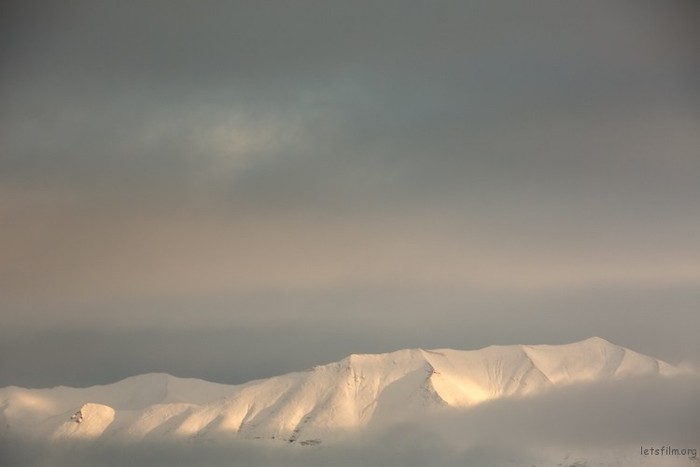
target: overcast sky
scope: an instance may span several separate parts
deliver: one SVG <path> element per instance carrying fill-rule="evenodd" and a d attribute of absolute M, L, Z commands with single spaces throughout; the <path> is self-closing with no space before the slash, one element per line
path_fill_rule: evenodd
<path fill-rule="evenodd" d="M 358 2 L 287 1 L 3 2 L 0 24 L 0 385 L 44 386 L 105 384 L 133 374 L 156 371 L 231 383 L 297 370 L 355 353 L 414 347 L 476 348 L 495 343 L 565 343 L 595 335 L 669 361 L 700 363 L 700 53 L 700 7 L 695 1 L 482 1 L 454 2 L 382 1 Z"/>

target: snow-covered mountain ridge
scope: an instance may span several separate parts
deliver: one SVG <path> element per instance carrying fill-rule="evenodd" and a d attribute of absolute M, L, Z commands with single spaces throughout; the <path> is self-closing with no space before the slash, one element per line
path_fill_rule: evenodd
<path fill-rule="evenodd" d="M 340 361 L 289 374 L 238 385 L 227 385 L 174 377 L 166 374 L 149 374 L 128 378 L 113 384 L 83 388 L 26 389 L 15 387 L 0 388 L 0 431 L 49 439 L 158 439 L 235 437 L 246 439 L 267 439 L 307 445 L 318 443 L 346 430 L 392 423 L 407 415 L 437 407 L 468 407 L 499 398 L 535 395 L 552 388 L 578 383 L 643 375 L 671 375 L 680 372 L 676 367 L 598 338 L 565 345 L 527 345 L 493 346 L 471 351 L 444 349 L 428 350 L 416 349 L 373 355 L 352 355 Z"/>

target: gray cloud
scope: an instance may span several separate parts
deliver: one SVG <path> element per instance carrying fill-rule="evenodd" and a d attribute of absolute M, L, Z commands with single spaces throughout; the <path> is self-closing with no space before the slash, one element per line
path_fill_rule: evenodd
<path fill-rule="evenodd" d="M 77 387 L 110 383 L 135 374 L 158 372 L 234 384 L 300 370 L 342 359 L 352 353 L 387 352 L 410 347 L 475 349 L 494 344 L 564 344 L 597 335 L 624 346 L 676 364 L 700 366 L 700 343 L 694 338 L 698 287 L 655 289 L 645 287 L 588 289 L 554 294 L 512 293 L 480 290 L 392 288 L 384 285 L 373 288 L 360 287 L 320 292 L 316 291 L 243 294 L 202 298 L 121 302 L 97 311 L 91 306 L 81 309 L 51 307 L 52 316 L 25 309 L 25 321 L 0 330 L 0 386 L 48 387 L 63 384 Z"/>
<path fill-rule="evenodd" d="M 27 150 L 27 141 L 7 152 L 17 165 L 50 158 L 72 170 L 108 178 L 115 165 L 134 171 L 144 159 L 155 157 L 177 168 L 180 155 L 197 150 L 178 140 L 219 122 L 227 111 L 234 114 L 284 113 L 305 116 L 315 112 L 339 126 L 322 132 L 315 128 L 309 133 L 317 158 L 335 158 L 333 153 L 384 159 L 440 161 L 481 159 L 496 169 L 536 157 L 548 162 L 577 161 L 577 156 L 559 151 L 512 154 L 517 142 L 495 161 L 463 145 L 485 130 L 495 137 L 508 136 L 525 121 L 540 120 L 556 142 L 569 139 L 548 124 L 568 120 L 576 127 L 585 116 L 597 119 L 603 114 L 627 118 L 642 112 L 691 114 L 697 110 L 697 87 L 692 74 L 698 68 L 692 45 L 693 33 L 685 24 L 692 5 L 679 10 L 642 5 L 624 7 L 553 7 L 555 3 L 542 3 L 538 9 L 490 6 L 484 2 L 438 7 L 429 11 L 417 5 L 368 4 L 363 6 L 298 4 L 271 7 L 248 3 L 193 8 L 185 3 L 150 2 L 138 12 L 114 6 L 75 3 L 71 8 L 36 8 L 18 13 L 9 58 L 15 60 L 14 74 L 3 82 L 10 105 L 5 112 L 13 124 L 32 125 L 55 150 L 39 147 L 28 161 L 17 153 Z M 152 126 L 167 128 L 169 121 L 174 131 L 161 134 L 153 148 L 137 139 Z M 384 140 L 381 150 L 367 154 L 367 144 Z M 429 155 L 404 150 L 422 142 L 421 150 L 433 149 Z M 23 135 L 15 129 L 4 140 Z M 315 166 L 317 178 L 323 179 L 322 167 Z M 609 154 L 601 157 L 634 157 L 629 155 Z M 451 174 L 449 166 L 433 164 Z M 318 144 L 331 137 L 328 148 Z"/>
<path fill-rule="evenodd" d="M 243 380 L 342 357 L 347 351 L 366 352 L 418 346 L 472 348 L 494 343 L 571 341 L 597 334 L 661 358 L 697 360 L 700 353 L 691 330 L 697 328 L 700 221 L 697 216 L 700 89 L 696 3 L 687 1 L 566 4 L 545 1 L 527 5 L 479 1 L 426 6 L 417 2 L 198 3 L 153 1 L 130 7 L 102 2 L 16 2 L 3 7 L 0 84 L 0 291 L 4 327 L 2 383 L 57 385 L 62 372 L 39 371 L 49 362 L 79 383 L 105 382 L 139 371 L 164 370 L 218 380 Z M 244 354 L 247 347 L 266 357 L 258 366 L 238 356 L 233 377 L 219 351 Z M 201 341 L 215 342 L 204 355 L 168 354 L 167 348 L 195 349 Z M 101 359 L 80 358 L 71 343 L 78 341 Z M 276 347 L 285 335 L 279 324 L 295 331 L 289 345 Z"/>

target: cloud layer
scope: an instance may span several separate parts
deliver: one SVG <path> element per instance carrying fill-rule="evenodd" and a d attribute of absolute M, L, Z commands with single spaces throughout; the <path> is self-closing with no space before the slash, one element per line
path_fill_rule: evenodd
<path fill-rule="evenodd" d="M 147 354 L 112 363 L 112 376 L 98 363 L 74 356 L 72 332 L 91 344 L 84 351 L 101 355 L 118 340 L 149 349 L 161 339 L 152 367 L 167 367 L 173 341 L 193 349 L 224 328 L 210 348 L 239 356 L 244 347 L 230 341 L 252 334 L 257 354 L 280 345 L 276 326 L 290 325 L 296 340 L 317 343 L 315 351 L 288 344 L 287 351 L 258 365 L 236 361 L 234 366 L 294 369 L 342 356 L 348 350 L 371 351 L 420 346 L 471 348 L 494 342 L 566 342 L 596 334 L 663 358 L 698 360 L 700 348 L 688 334 L 698 326 L 696 289 L 700 283 L 700 220 L 697 215 L 700 133 L 700 89 L 696 3 L 676 0 L 667 2 L 538 2 L 528 5 L 476 1 L 428 6 L 420 2 L 213 2 L 148 2 L 135 6 L 88 2 L 15 2 L 3 7 L 0 50 L 4 65 L 0 77 L 0 291 L 6 364 L 0 384 L 48 385 L 66 383 L 44 371 L 55 354 L 85 371 L 77 382 L 106 382 L 143 369 Z M 203 376 L 201 364 L 179 365 L 176 374 Z M 232 370 L 205 375 L 230 382 Z M 264 370 L 235 372 L 257 378 Z M 507 327 L 487 316 L 507 317 Z M 349 313 L 359 317 L 346 328 Z M 469 329 L 458 339 L 455 327 Z M 191 326 L 204 329 L 195 339 Z M 31 340 L 39 350 L 25 350 Z"/>
<path fill-rule="evenodd" d="M 698 449 L 700 380 L 694 375 L 666 379 L 642 378 L 623 381 L 579 385 L 552 391 L 536 397 L 496 401 L 462 411 L 450 410 L 405 421 L 398 425 L 361 432 L 339 442 L 311 447 L 304 447 L 253 441 L 236 441 L 206 444 L 187 442 L 172 444 L 145 443 L 125 446 L 104 439 L 88 445 L 60 446 L 22 446 L 28 440 L 17 440 L 5 451 L 15 465 L 102 465 L 190 465 L 207 466 L 240 465 L 292 466 L 341 465 L 469 466 L 498 465 L 575 465 L 580 461 L 587 465 L 669 465 L 688 465 L 688 456 L 646 458 L 640 455 L 640 446 L 669 446 L 680 449 Z"/>

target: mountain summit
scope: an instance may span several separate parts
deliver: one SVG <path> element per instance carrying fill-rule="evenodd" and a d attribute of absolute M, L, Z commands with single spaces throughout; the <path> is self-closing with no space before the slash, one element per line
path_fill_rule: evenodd
<path fill-rule="evenodd" d="M 351 355 L 340 361 L 289 374 L 239 385 L 223 385 L 195 379 L 178 378 L 165 374 L 148 374 L 129 378 L 109 385 L 80 388 L 27 389 L 12 387 L 0 389 L 0 431 L 52 439 L 123 439 L 222 438 L 265 439 L 305 445 L 316 444 L 346 430 L 392 423 L 418 411 L 442 407 L 471 407 L 494 399 L 535 395 L 549 389 L 584 382 L 625 378 L 638 375 L 670 375 L 680 371 L 671 365 L 595 337 L 580 342 L 564 345 L 525 345 L 493 346 L 471 351 L 444 349 L 411 349 L 382 354 Z"/>

